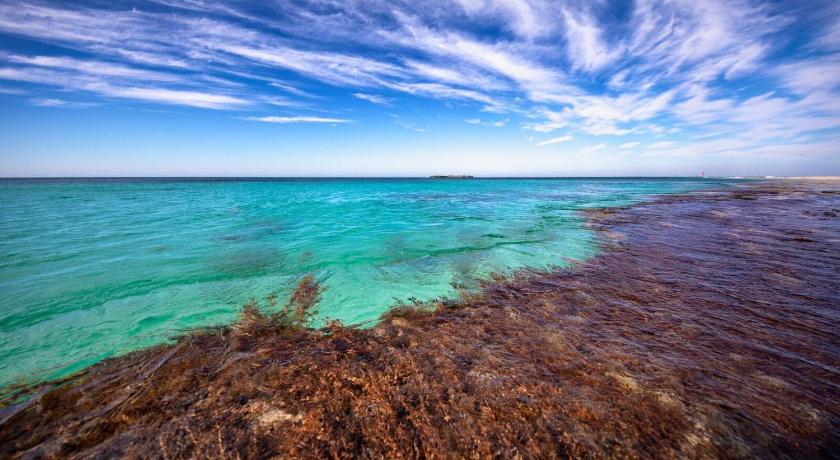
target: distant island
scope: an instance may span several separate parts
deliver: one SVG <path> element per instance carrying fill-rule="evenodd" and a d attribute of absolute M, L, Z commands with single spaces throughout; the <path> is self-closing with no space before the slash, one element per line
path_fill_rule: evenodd
<path fill-rule="evenodd" d="M 471 175 L 470 175 L 433 175 L 429 177 L 432 179 L 471 179 L 475 177 Z"/>

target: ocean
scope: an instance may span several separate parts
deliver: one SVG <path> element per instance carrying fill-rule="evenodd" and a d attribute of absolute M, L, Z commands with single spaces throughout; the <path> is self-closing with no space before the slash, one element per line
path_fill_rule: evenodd
<path fill-rule="evenodd" d="M 456 296 L 459 289 L 471 290 L 493 273 L 508 274 L 522 268 L 548 269 L 591 257 L 599 252 L 597 242 L 579 212 L 584 209 L 631 204 L 661 195 L 726 186 L 734 181 L 706 179 L 663 178 L 649 179 L 571 179 L 76 179 L 0 180 L 0 387 L 62 377 L 106 358 L 167 341 L 174 336 L 198 327 L 227 324 L 236 319 L 244 303 L 275 293 L 282 304 L 302 277 L 311 273 L 324 289 L 316 323 L 335 318 L 347 324 L 370 324 L 396 303 Z"/>

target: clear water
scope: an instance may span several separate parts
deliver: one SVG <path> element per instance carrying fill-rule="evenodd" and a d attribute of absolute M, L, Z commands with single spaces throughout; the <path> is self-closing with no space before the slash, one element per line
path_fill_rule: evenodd
<path fill-rule="evenodd" d="M 195 327 L 226 323 L 235 319 L 243 303 L 275 291 L 282 300 L 303 275 L 313 273 L 325 288 L 319 318 L 337 318 L 348 324 L 373 320 L 398 300 L 429 299 L 456 294 L 451 283 L 468 284 L 493 272 L 507 273 L 522 267 L 546 268 L 594 255 L 597 248 L 577 211 L 584 208 L 627 204 L 656 195 L 722 185 L 712 180 L 661 179 L 325 180 L 2 180 L 0 188 L 0 385 L 60 377 L 110 356 L 165 341 L 173 335 Z"/>

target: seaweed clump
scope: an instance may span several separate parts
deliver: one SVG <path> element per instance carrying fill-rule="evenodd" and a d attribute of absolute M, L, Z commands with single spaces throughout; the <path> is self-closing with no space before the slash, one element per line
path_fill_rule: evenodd
<path fill-rule="evenodd" d="M 288 302 L 279 311 L 275 311 L 277 306 L 277 294 L 273 292 L 267 296 L 264 309 L 256 300 L 252 300 L 244 305 L 242 315 L 239 323 L 240 327 L 258 323 L 266 323 L 276 327 L 305 328 L 318 313 L 317 305 L 324 290 L 315 279 L 312 274 L 307 274 L 299 282 L 291 294 Z M 268 310 L 268 313 L 263 313 L 263 309 Z"/>
<path fill-rule="evenodd" d="M 269 333 L 278 333 L 303 330 L 307 328 L 318 312 L 317 305 L 324 290 L 319 284 L 312 274 L 306 274 L 298 283 L 292 292 L 288 301 L 281 309 L 277 310 L 277 295 L 273 292 L 268 295 L 264 305 L 253 299 L 244 305 L 239 321 L 233 325 L 231 343 L 236 350 L 248 349 L 253 344 L 251 338 Z"/>

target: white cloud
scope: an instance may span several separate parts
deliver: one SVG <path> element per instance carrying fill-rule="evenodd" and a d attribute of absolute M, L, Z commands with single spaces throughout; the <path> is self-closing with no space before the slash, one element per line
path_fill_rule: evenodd
<path fill-rule="evenodd" d="M 612 75 L 609 80 L 607 84 L 609 88 L 614 90 L 618 90 L 624 87 L 627 83 L 629 73 L 629 69 L 624 69 Z"/>
<path fill-rule="evenodd" d="M 258 99 L 260 102 L 274 106 L 284 107 L 305 108 L 310 105 L 306 103 L 298 100 L 293 100 L 286 97 L 268 96 L 263 96 Z"/>
<path fill-rule="evenodd" d="M 0 94 L 13 95 L 21 95 L 26 94 L 26 91 L 20 89 L 14 88 L 8 88 L 0 87 Z"/>
<path fill-rule="evenodd" d="M 194 91 L 184 91 L 161 88 L 124 87 L 113 87 L 105 85 L 90 85 L 88 89 L 108 96 L 168 104 L 183 105 L 211 109 L 229 109 L 249 104 L 246 100 L 226 95 L 212 94 Z"/>
<path fill-rule="evenodd" d="M 45 107 L 58 107 L 66 105 L 67 101 L 61 99 L 47 98 L 36 98 L 29 101 L 34 105 Z"/>
<path fill-rule="evenodd" d="M 828 56 L 815 59 L 799 61 L 777 67 L 775 72 L 785 85 L 799 94 L 806 94 L 816 91 L 832 91 L 840 86 L 840 56 Z"/>
<path fill-rule="evenodd" d="M 819 47 L 825 48 L 831 50 L 840 50 L 840 7 L 835 7 L 833 17 L 829 24 L 819 35 L 815 41 L 815 44 Z"/>
<path fill-rule="evenodd" d="M 93 60 L 83 60 L 60 56 L 44 56 L 4 55 L 0 54 L 1 57 L 11 63 L 22 64 L 33 66 L 67 70 L 89 75 L 101 77 L 113 77 L 126 79 L 167 82 L 176 82 L 182 79 L 172 74 L 138 69 L 123 65 Z"/>
<path fill-rule="evenodd" d="M 607 148 L 607 144 L 601 143 L 602 144 L 591 145 L 579 150 L 573 153 L 577 156 L 581 157 L 585 157 L 597 152 L 601 151 Z"/>
<path fill-rule="evenodd" d="M 196 107 L 212 109 L 230 109 L 248 105 L 250 101 L 237 97 L 220 94 L 215 94 L 198 91 L 172 89 L 156 87 L 122 86 L 110 82 L 114 79 L 107 78 L 103 79 L 95 75 L 75 73 L 71 71 L 48 69 L 41 69 L 36 67 L 14 68 L 0 68 L 0 79 L 4 79 L 59 86 L 74 90 L 95 93 L 103 96 Z"/>
<path fill-rule="evenodd" d="M 568 54 L 574 68 L 590 72 L 600 69 L 612 60 L 621 52 L 620 48 L 611 50 L 603 41 L 602 34 L 595 21 L 581 13 L 576 13 L 565 10 L 563 14 L 565 21 Z"/>
<path fill-rule="evenodd" d="M 556 144 L 570 141 L 574 138 L 570 135 L 562 136 L 551 138 L 536 144 L 538 146 L 542 146 Z"/>
<path fill-rule="evenodd" d="M 498 105 L 497 101 L 491 97 L 482 93 L 473 90 L 456 88 L 441 84 L 435 83 L 395 83 L 387 85 L 389 88 L 413 94 L 436 98 L 447 99 L 455 99 L 470 100 L 491 105 Z"/>
<path fill-rule="evenodd" d="M 474 118 L 470 119 L 463 120 L 468 124 L 489 126 L 501 128 L 507 125 L 508 119 L 499 120 L 493 121 L 485 121 L 479 118 Z"/>
<path fill-rule="evenodd" d="M 546 133 L 568 126 L 573 118 L 573 114 L 571 109 L 567 107 L 560 112 L 553 111 L 547 108 L 543 108 L 536 111 L 536 113 L 532 114 L 532 118 L 539 118 L 543 120 L 532 122 L 525 125 L 526 128 L 539 132 Z"/>
<path fill-rule="evenodd" d="M 339 124 L 350 123 L 353 121 L 346 119 L 325 117 L 307 116 L 263 116 L 261 117 L 244 117 L 243 119 L 247 121 L 253 121 L 267 123 L 285 124 L 298 123 L 324 123 Z"/>
<path fill-rule="evenodd" d="M 306 98 L 318 98 L 319 96 L 315 95 L 289 84 L 274 81 L 268 84 L 275 88 L 277 88 L 289 94 L 298 96 Z"/>
<path fill-rule="evenodd" d="M 66 108 L 84 108 L 93 106 L 97 104 L 86 102 L 70 101 L 58 98 L 33 98 L 28 101 L 33 105 L 41 107 Z"/>
<path fill-rule="evenodd" d="M 507 46 L 489 44 L 451 32 L 441 33 L 433 30 L 420 23 L 414 18 L 398 12 L 397 17 L 402 27 L 397 31 L 380 31 L 380 35 L 386 40 L 405 47 L 416 49 L 435 55 L 457 60 L 461 66 L 476 66 L 482 69 L 505 77 L 517 83 L 522 88 L 529 91 L 556 87 L 562 79 L 561 74 L 527 58 L 527 53 L 516 53 Z"/>
<path fill-rule="evenodd" d="M 660 130 L 650 125 L 638 124 L 632 127 L 622 127 L 621 124 L 636 123 L 649 120 L 665 112 L 676 93 L 673 89 L 656 95 L 650 95 L 643 93 L 629 93 L 618 96 L 566 96 L 547 100 L 567 104 L 561 112 L 543 108 L 536 112 L 538 116 L 546 120 L 542 122 L 530 123 L 525 127 L 541 132 L 549 132 L 556 129 L 573 127 L 592 135 L 622 135 Z"/>
<path fill-rule="evenodd" d="M 405 64 L 409 70 L 415 74 L 419 78 L 447 84 L 452 84 L 460 86 L 469 86 L 476 87 L 486 90 L 505 90 L 510 89 L 509 85 L 498 79 L 478 70 L 462 66 L 449 64 L 446 66 L 435 64 L 421 62 L 414 60 L 406 60 Z"/>
<path fill-rule="evenodd" d="M 360 93 L 354 93 L 353 96 L 359 99 L 364 100 L 370 102 L 374 104 L 385 105 L 389 105 L 392 101 L 392 99 L 383 96 L 370 94 Z"/>
<path fill-rule="evenodd" d="M 208 44 L 215 49 L 251 60 L 295 71 L 327 82 L 361 87 L 381 84 L 385 77 L 397 77 L 404 74 L 403 70 L 398 66 L 366 58 L 336 53 L 302 51 L 282 46 L 256 47 L 218 42 Z"/>
<path fill-rule="evenodd" d="M 637 147 L 642 144 L 641 143 L 641 142 L 636 141 L 634 142 L 630 142 L 622 144 L 618 147 L 621 149 L 631 149 Z"/>

